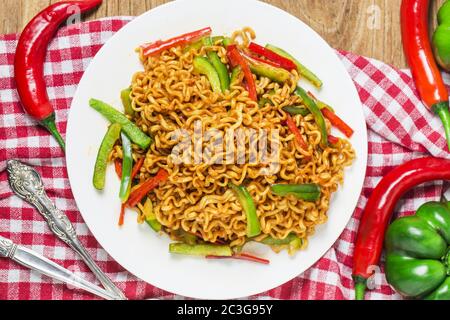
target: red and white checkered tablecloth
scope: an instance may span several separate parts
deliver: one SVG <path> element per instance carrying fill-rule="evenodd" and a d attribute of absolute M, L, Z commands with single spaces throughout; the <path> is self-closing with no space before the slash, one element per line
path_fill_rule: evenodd
<path fill-rule="evenodd" d="M 432 115 L 419 101 L 415 87 L 409 75 L 383 63 L 345 52 L 337 52 L 339 56 L 355 83 L 362 101 L 369 132 L 369 154 L 367 175 L 357 209 L 341 237 L 322 259 L 306 272 L 282 286 L 252 298 L 299 299 L 354 299 L 351 275 L 353 246 L 360 217 L 369 195 L 380 179 L 394 167 L 408 160 L 430 154 L 439 157 L 448 157 L 442 126 L 438 118 Z M 24 115 L 18 99 L 13 76 L 13 61 L 18 35 L 0 35 L 0 234 L 45 255 L 49 258 L 89 279 L 94 278 L 84 264 L 70 249 L 53 235 L 37 211 L 13 195 L 8 186 L 5 168 L 7 159 L 19 159 L 33 165 L 42 175 L 50 197 L 69 216 L 81 240 L 95 260 L 114 282 L 132 299 L 157 298 L 179 298 L 143 282 L 126 271 L 101 248 L 84 223 L 78 211 L 69 186 L 64 156 L 54 140 L 28 116 Z M 91 60 L 105 42 L 131 19 L 122 17 L 99 20 L 61 29 L 50 45 L 44 69 L 50 99 L 57 112 L 58 128 L 65 134 L 68 111 L 77 85 Z M 30 271 L 6 259 L 0 259 L 0 299 L 94 299 L 91 295 L 72 290 L 45 277 Z M 442 183 L 421 186 L 408 193 L 403 199 L 399 210 L 400 214 L 412 214 L 422 202 L 438 199 L 443 191 Z M 384 273 L 380 270 L 374 280 L 376 288 L 368 294 L 369 299 L 400 299 L 385 281 Z"/>

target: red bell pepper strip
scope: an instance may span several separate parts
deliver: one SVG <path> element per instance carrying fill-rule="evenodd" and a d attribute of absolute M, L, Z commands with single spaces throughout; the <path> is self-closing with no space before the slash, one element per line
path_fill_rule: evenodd
<path fill-rule="evenodd" d="M 127 204 L 122 204 L 121 207 L 120 215 L 118 224 L 119 226 L 123 226 L 124 224 L 126 205 Z"/>
<path fill-rule="evenodd" d="M 450 150 L 450 124 L 449 97 L 447 89 L 444 83 L 440 72 L 433 55 L 429 37 L 429 26 L 428 22 L 429 16 L 429 0 L 403 0 L 401 6 L 401 24 L 403 44 L 406 57 L 412 72 L 413 77 L 420 96 L 425 106 L 436 113 L 441 119 L 443 123 L 447 139 L 448 146 Z"/>
<path fill-rule="evenodd" d="M 144 162 L 145 158 L 142 158 L 134 165 L 131 176 L 131 180 L 132 180 L 136 177 L 140 170 Z M 122 162 L 120 159 L 116 159 L 114 163 L 115 165 L 115 170 L 120 180 L 122 177 Z M 121 209 L 121 211 L 119 221 L 119 226 L 122 226 L 124 222 L 126 204 L 122 204 Z"/>
<path fill-rule="evenodd" d="M 280 67 L 287 70 L 287 71 L 291 71 L 297 69 L 297 67 L 294 62 L 264 47 L 252 42 L 249 46 L 248 49 L 252 52 L 261 56 L 262 56 L 275 63 Z"/>
<path fill-rule="evenodd" d="M 155 177 L 152 178 L 143 183 L 139 188 L 135 190 L 131 193 L 127 203 L 127 206 L 132 208 L 136 206 L 148 193 L 157 187 L 168 179 L 168 173 L 165 169 L 160 169 Z"/>
<path fill-rule="evenodd" d="M 117 175 L 119 178 L 120 180 L 122 176 L 122 163 L 121 159 L 116 159 L 114 162 L 115 167 L 115 171 Z"/>
<path fill-rule="evenodd" d="M 247 86 L 249 94 L 250 99 L 257 102 L 257 95 L 256 84 L 251 71 L 248 63 L 240 53 L 236 45 L 229 45 L 227 48 L 227 55 L 232 67 L 241 66 Z"/>
<path fill-rule="evenodd" d="M 401 197 L 412 188 L 423 183 L 436 180 L 450 180 L 450 160 L 430 157 L 426 157 L 410 161 L 395 168 L 384 177 L 373 191 L 368 201 L 360 223 L 355 245 L 353 260 L 353 277 L 355 282 L 356 300 L 363 300 L 365 293 L 367 281 L 373 274 L 373 267 L 379 263 L 383 247 L 384 238 L 386 229 L 390 221 L 396 205 Z"/>
<path fill-rule="evenodd" d="M 239 253 L 241 254 L 233 254 L 235 255 L 229 257 L 223 256 L 209 256 L 205 257 L 208 259 L 213 259 L 217 260 L 222 259 L 232 259 L 241 260 L 259 263 L 261 264 L 268 265 L 270 264 L 270 261 L 266 259 L 260 258 L 249 254 L 243 253 Z"/>
<path fill-rule="evenodd" d="M 352 128 L 348 125 L 340 118 L 334 113 L 330 110 L 326 108 L 322 108 L 321 111 L 325 118 L 326 118 L 330 121 L 332 125 L 338 129 L 343 133 L 349 138 L 353 137 L 354 132 Z"/>
<path fill-rule="evenodd" d="M 131 179 L 134 179 L 140 171 L 144 163 L 145 159 L 146 158 L 140 158 L 135 164 L 132 170 Z"/>
<path fill-rule="evenodd" d="M 329 144 L 334 145 L 338 143 L 340 141 L 339 138 L 336 137 L 331 135 L 328 135 L 328 138 Z"/>
<path fill-rule="evenodd" d="M 133 179 L 136 177 L 140 170 L 143 165 L 145 158 L 141 158 L 134 166 L 132 171 L 131 178 Z M 122 162 L 120 159 L 116 159 L 114 162 L 115 167 L 115 171 L 118 177 L 119 177 L 120 180 L 122 176 Z"/>
<path fill-rule="evenodd" d="M 277 68 L 281 68 L 283 67 L 279 64 L 269 60 L 261 58 L 260 57 L 255 55 L 256 54 L 249 53 L 245 54 L 250 58 L 259 62 L 264 63 Z"/>
<path fill-rule="evenodd" d="M 302 149 L 307 150 L 308 148 L 307 144 L 302 135 L 291 115 L 287 114 L 287 116 L 286 123 L 289 129 L 295 136 L 296 141 Z"/>
<path fill-rule="evenodd" d="M 143 49 L 143 55 L 146 57 L 159 54 L 163 51 L 168 50 L 174 47 L 188 44 L 197 40 L 212 33 L 212 29 L 209 27 L 207 27 L 202 29 L 175 37 L 168 40 L 159 40 L 153 43 L 145 44 L 140 47 Z"/>
<path fill-rule="evenodd" d="M 81 12 L 85 12 L 94 8 L 101 4 L 102 0 L 81 0 L 79 1 L 64 1 L 53 4 L 42 11 L 30 21 L 23 31 L 20 37 L 15 54 L 14 69 L 15 79 L 20 100 L 25 111 L 34 118 L 52 134 L 58 142 L 62 149 L 65 150 L 65 143 L 57 129 L 55 123 L 55 114 L 47 93 L 47 89 L 43 73 L 43 65 L 45 60 L 48 44 L 53 37 L 58 28 L 73 12 L 70 8 L 75 7 Z"/>

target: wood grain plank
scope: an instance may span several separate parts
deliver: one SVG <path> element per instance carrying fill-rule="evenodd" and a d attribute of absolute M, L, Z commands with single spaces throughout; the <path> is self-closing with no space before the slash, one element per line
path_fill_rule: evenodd
<path fill-rule="evenodd" d="M 263 0 L 266 2 L 276 6 L 296 16 L 312 27 L 318 33 L 332 46 L 336 48 L 375 58 L 401 68 L 406 66 L 401 43 L 400 24 L 399 12 L 401 0 Z M 1 7 L 0 14 L 0 34 L 20 32 L 29 20 L 42 9 L 59 0 L 0 0 Z M 111 16 L 137 16 L 170 0 L 104 0 L 103 4 L 94 12 L 83 17 L 88 20 Z M 431 15 L 433 21 L 438 7 L 442 4 L 444 0 L 433 0 Z M 434 20 L 430 27 L 436 25 Z"/>

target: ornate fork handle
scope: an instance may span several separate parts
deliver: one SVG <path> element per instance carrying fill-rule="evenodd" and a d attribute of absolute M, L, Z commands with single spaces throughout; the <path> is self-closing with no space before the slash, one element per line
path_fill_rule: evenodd
<path fill-rule="evenodd" d="M 0 257 L 5 258 L 11 258 L 14 254 L 15 250 L 17 246 L 11 240 L 4 238 L 0 236 Z"/>
<path fill-rule="evenodd" d="M 41 179 L 37 171 L 30 167 L 18 161 L 12 160 L 8 162 L 9 183 L 13 191 L 21 198 L 36 207 L 47 222 L 52 232 L 60 239 L 76 251 L 90 269 L 106 289 L 122 298 L 126 297 L 103 272 L 93 260 L 81 243 L 77 237 L 73 226 L 67 216 L 60 210 L 56 206 L 49 198 L 46 193 Z M 0 255 L 4 251 L 0 247 Z"/>

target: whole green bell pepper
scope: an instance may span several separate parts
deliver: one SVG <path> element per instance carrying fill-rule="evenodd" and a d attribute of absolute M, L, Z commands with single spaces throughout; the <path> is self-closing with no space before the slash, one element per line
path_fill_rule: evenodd
<path fill-rule="evenodd" d="M 450 72 L 450 1 L 446 1 L 442 6 L 438 12 L 438 26 L 434 33 L 432 41 L 433 43 L 433 47 L 436 59 L 440 66 L 446 70 Z"/>
<path fill-rule="evenodd" d="M 421 206 L 414 216 L 403 217 L 393 222 L 388 229 L 385 242 L 387 252 L 385 269 L 387 280 L 398 292 L 407 297 L 437 300 L 450 300 L 450 211 L 448 203 L 430 202 Z"/>

